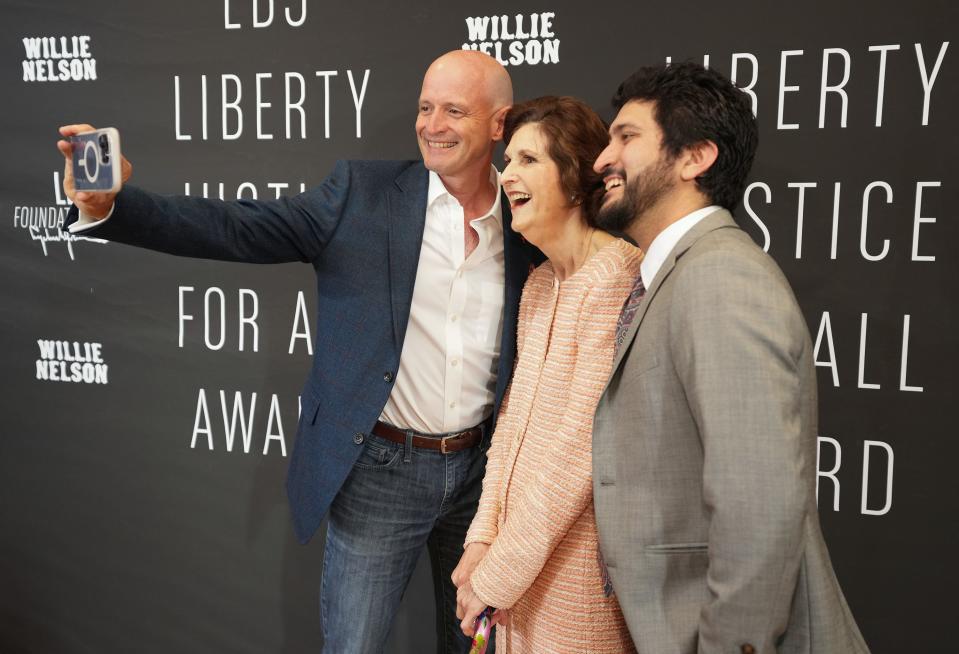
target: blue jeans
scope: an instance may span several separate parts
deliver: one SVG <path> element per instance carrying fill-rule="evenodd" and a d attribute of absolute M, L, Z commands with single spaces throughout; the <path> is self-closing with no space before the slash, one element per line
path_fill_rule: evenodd
<path fill-rule="evenodd" d="M 383 651 L 394 617 L 424 544 L 429 548 L 436 602 L 437 651 L 441 654 L 466 654 L 471 641 L 462 634 L 456 616 L 456 591 L 450 577 L 462 554 L 466 531 L 475 513 L 482 485 L 489 435 L 485 435 L 482 445 L 452 453 L 412 447 L 409 436 L 404 446 L 373 435 L 366 435 L 364 449 L 330 508 L 320 595 L 325 654 L 377 654 Z"/>

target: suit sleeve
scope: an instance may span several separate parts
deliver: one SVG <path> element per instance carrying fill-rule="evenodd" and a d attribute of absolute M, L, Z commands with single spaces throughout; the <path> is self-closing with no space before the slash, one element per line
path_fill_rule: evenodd
<path fill-rule="evenodd" d="M 591 446 L 593 414 L 611 367 L 611 351 L 617 316 L 628 286 L 624 277 L 623 291 L 616 300 L 591 303 L 588 296 L 581 312 L 576 334 L 577 345 L 568 404 L 557 419 L 551 442 L 550 456 L 540 462 L 535 479 L 522 487 L 511 489 L 511 514 L 471 577 L 473 590 L 487 605 L 499 608 L 510 608 L 531 586 L 555 548 L 592 500 Z"/>
<path fill-rule="evenodd" d="M 776 637 L 784 631 L 800 563 L 804 520 L 812 501 L 811 466 L 804 445 L 803 395 L 801 360 L 810 344 L 804 321 L 786 281 L 762 259 L 737 257 L 717 250 L 690 262 L 677 276 L 671 309 L 670 342 L 673 358 L 702 441 L 704 454 L 703 495 L 709 516 L 707 584 L 710 596 L 699 617 L 699 653 L 704 654 L 737 651 L 741 643 L 752 643 L 759 653 L 774 654 Z"/>
<path fill-rule="evenodd" d="M 92 236 L 181 256 L 256 263 L 309 262 L 317 259 L 338 225 L 350 192 L 351 166 L 342 160 L 319 186 L 293 197 L 266 201 L 242 200 L 230 201 L 182 196 L 163 196 L 126 185 L 117 196 L 112 216 L 102 224 L 84 231 L 84 236 Z M 65 228 L 78 219 L 78 209 L 73 205 L 65 222 Z"/>

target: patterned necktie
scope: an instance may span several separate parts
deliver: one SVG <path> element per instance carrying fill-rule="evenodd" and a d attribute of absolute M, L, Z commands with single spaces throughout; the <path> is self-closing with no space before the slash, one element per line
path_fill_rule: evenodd
<path fill-rule="evenodd" d="M 616 352 L 618 353 L 624 341 L 646 291 L 641 275 L 637 275 L 636 280 L 630 294 L 625 302 L 618 321 L 616 333 Z"/>
<path fill-rule="evenodd" d="M 638 275 L 630 294 L 626 300 L 617 323 L 616 336 L 616 353 L 618 353 L 624 341 L 646 291 L 641 275 Z M 602 556 L 602 552 L 598 550 L 598 559 L 601 571 L 604 594 L 608 597 L 615 595 L 608 569 Z"/>

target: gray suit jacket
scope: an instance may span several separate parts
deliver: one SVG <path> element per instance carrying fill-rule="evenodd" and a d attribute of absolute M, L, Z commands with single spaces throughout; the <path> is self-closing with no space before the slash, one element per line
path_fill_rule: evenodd
<path fill-rule="evenodd" d="M 869 652 L 839 588 L 819 526 L 815 494 L 817 406 L 813 350 L 806 324 L 786 279 L 775 263 L 736 226 L 728 211 L 717 211 L 703 219 L 678 242 L 651 284 L 619 352 L 607 389 L 595 414 L 593 457 L 595 511 L 602 551 L 629 629 L 640 654 L 744 653 L 773 654 L 852 654 Z"/>

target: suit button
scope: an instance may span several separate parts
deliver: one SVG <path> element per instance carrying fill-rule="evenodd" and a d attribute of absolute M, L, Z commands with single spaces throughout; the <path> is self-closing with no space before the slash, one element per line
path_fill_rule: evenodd
<path fill-rule="evenodd" d="M 355 444 L 362 444 L 365 438 L 364 434 L 359 432 L 358 432 L 353 435 L 353 440 Z"/>
<path fill-rule="evenodd" d="M 384 373 L 383 377 L 384 381 L 388 383 L 392 381 L 393 379 L 393 374 L 388 371 Z"/>
<path fill-rule="evenodd" d="M 741 650 L 742 654 L 756 654 L 755 647 L 748 643 L 741 646 Z"/>

